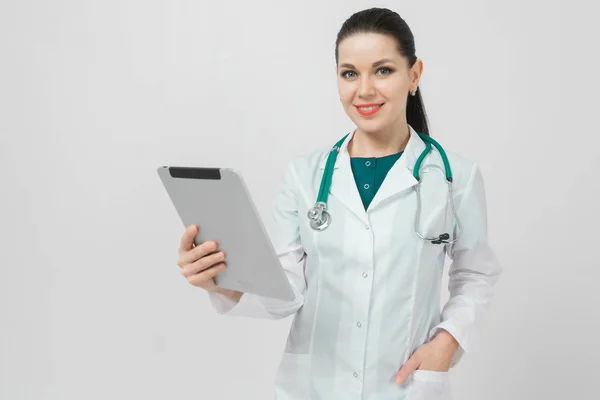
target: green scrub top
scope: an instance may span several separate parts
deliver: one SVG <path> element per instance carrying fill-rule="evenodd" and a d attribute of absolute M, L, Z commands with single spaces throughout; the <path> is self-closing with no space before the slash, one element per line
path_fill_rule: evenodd
<path fill-rule="evenodd" d="M 366 210 L 376 194 L 389 170 L 400 157 L 403 152 L 397 153 L 382 157 L 351 157 L 351 166 L 355 181 L 365 209 Z"/>

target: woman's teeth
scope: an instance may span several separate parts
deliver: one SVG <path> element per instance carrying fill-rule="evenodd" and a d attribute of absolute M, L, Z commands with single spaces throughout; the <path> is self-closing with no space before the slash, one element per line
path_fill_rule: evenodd
<path fill-rule="evenodd" d="M 377 106 L 361 107 L 357 107 L 361 110 L 368 111 L 368 110 L 372 110 L 381 106 L 382 105 L 375 105 Z"/>

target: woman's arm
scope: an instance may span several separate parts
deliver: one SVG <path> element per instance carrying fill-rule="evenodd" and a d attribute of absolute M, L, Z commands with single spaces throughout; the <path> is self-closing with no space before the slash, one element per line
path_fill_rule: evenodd
<path fill-rule="evenodd" d="M 448 250 L 448 255 L 452 261 L 449 270 L 449 284 L 450 298 L 443 308 L 441 314 L 441 322 L 430 331 L 430 341 L 443 329 L 447 331 L 458 341 L 459 347 L 453 358 L 451 366 L 455 366 L 465 353 L 468 353 L 476 342 L 482 329 L 494 295 L 493 287 L 502 272 L 501 268 L 495 254 L 488 241 L 487 228 L 487 216 L 486 199 L 483 178 L 478 165 L 473 165 L 470 177 L 465 189 L 457 212 L 462 226 L 462 233 L 458 241 L 451 245 Z"/>

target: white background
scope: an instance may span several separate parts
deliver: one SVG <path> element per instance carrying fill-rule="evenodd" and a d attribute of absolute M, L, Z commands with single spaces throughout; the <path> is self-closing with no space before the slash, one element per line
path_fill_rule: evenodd
<path fill-rule="evenodd" d="M 55 1 L 1 0 L 0 9 L 0 399 L 268 399 L 291 319 L 268 321 L 216 316 L 203 291 L 188 284 L 176 265 L 179 241 L 184 229 L 155 171 L 159 165 L 226 166 L 241 170 L 263 217 L 268 216 L 285 165 L 291 158 L 336 141 L 354 127 L 338 101 L 334 57 L 334 39 L 344 20 L 357 11 L 377 5 L 391 8 L 407 20 L 416 38 L 417 54 L 425 64 L 421 86 L 433 136 L 447 148 L 478 162 L 484 174 L 488 198 L 490 238 L 504 269 L 482 343 L 451 372 L 456 399 L 597 399 L 599 344 L 600 265 L 597 254 L 599 234 L 598 64 L 596 12 L 582 1 L 284 1 L 225 2 L 154 0 Z"/>

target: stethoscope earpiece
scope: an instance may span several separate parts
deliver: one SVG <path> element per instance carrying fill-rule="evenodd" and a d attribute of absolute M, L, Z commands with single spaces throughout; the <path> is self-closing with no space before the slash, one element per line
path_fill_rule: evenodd
<path fill-rule="evenodd" d="M 447 241 L 449 238 L 450 237 L 448 233 L 445 233 L 440 235 L 435 239 L 430 242 L 433 244 L 448 244 L 449 242 Z"/>

